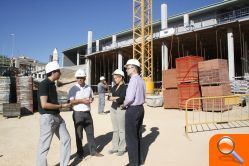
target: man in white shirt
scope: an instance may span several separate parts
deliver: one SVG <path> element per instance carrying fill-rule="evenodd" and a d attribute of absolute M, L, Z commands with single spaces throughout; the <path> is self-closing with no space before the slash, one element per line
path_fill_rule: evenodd
<path fill-rule="evenodd" d="M 69 91 L 69 98 L 70 102 L 73 106 L 73 117 L 75 129 L 76 142 L 77 148 L 77 154 L 79 158 L 83 158 L 84 154 L 83 153 L 82 141 L 83 137 L 83 130 L 84 128 L 86 133 L 89 149 L 90 155 L 98 157 L 104 156 L 96 151 L 96 147 L 94 139 L 94 129 L 92 117 L 90 111 L 91 109 L 90 104 L 92 103 L 93 99 L 93 92 L 90 86 L 86 85 L 85 83 L 86 75 L 84 71 L 85 70 L 78 69 L 75 74 L 75 76 L 77 80 L 77 84 L 72 87 Z"/>

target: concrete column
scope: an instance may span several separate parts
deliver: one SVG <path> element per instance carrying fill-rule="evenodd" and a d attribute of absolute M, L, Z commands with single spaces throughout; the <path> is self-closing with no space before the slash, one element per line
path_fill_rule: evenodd
<path fill-rule="evenodd" d="M 15 66 L 16 68 L 20 68 L 20 63 L 18 58 L 16 58 L 15 61 Z"/>
<path fill-rule="evenodd" d="M 189 25 L 189 15 L 188 14 L 184 14 L 184 27 L 190 26 Z"/>
<path fill-rule="evenodd" d="M 99 40 L 96 40 L 96 52 L 99 52 Z"/>
<path fill-rule="evenodd" d="M 86 72 L 87 76 L 86 79 L 86 83 L 89 85 L 91 85 L 91 59 L 87 58 L 86 61 Z"/>
<path fill-rule="evenodd" d="M 235 74 L 235 69 L 234 54 L 234 42 L 233 29 L 231 28 L 229 28 L 227 32 L 227 36 L 228 52 L 228 63 L 229 67 L 228 65 L 229 69 L 229 79 L 230 81 L 234 80 Z"/>
<path fill-rule="evenodd" d="M 87 50 L 87 54 L 91 54 L 92 52 L 92 31 L 88 31 L 88 37 Z"/>
<path fill-rule="evenodd" d="M 161 49 L 162 61 L 161 59 L 162 65 L 162 70 L 167 70 L 169 65 L 168 62 L 168 48 L 165 43 L 162 43 Z"/>
<path fill-rule="evenodd" d="M 162 4 L 161 7 L 161 29 L 164 30 L 162 29 L 167 29 L 168 28 L 168 24 L 167 17 L 168 16 L 167 11 L 167 4 Z"/>
<path fill-rule="evenodd" d="M 163 43 L 162 42 L 161 51 L 161 58 L 162 66 L 162 70 L 167 70 L 168 68 L 168 50 L 167 46 Z M 161 7 L 161 29 L 163 30 L 168 28 L 168 24 L 167 15 L 168 17 L 167 8 L 167 4 L 162 4 Z"/>
<path fill-rule="evenodd" d="M 55 48 L 53 52 L 52 59 L 52 61 L 57 61 L 58 63 L 58 52 L 56 48 Z"/>
<path fill-rule="evenodd" d="M 78 50 L 77 52 L 77 66 L 79 66 L 80 60 L 80 55 Z"/>
<path fill-rule="evenodd" d="M 61 63 L 62 67 L 64 67 L 64 56 L 66 55 L 62 54 Z"/>
<path fill-rule="evenodd" d="M 248 43 L 249 42 L 245 41 L 244 52 L 245 57 L 244 55 L 246 64 L 248 64 L 248 59 L 249 61 L 248 56 Z M 248 65 L 247 65 L 243 68 L 245 68 L 245 72 L 244 75 L 247 75 L 248 73 Z"/>
<path fill-rule="evenodd" d="M 112 35 L 112 47 L 116 47 L 117 45 L 116 39 L 116 35 Z"/>
<path fill-rule="evenodd" d="M 120 51 L 118 51 L 118 69 L 122 70 L 123 68 L 123 59 L 122 52 Z"/>

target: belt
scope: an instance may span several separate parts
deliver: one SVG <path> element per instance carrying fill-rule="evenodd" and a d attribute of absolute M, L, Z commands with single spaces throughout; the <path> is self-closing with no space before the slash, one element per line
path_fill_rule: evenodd
<path fill-rule="evenodd" d="M 90 111 L 73 111 L 75 112 L 86 113 L 90 113 Z"/>
<path fill-rule="evenodd" d="M 128 107 L 139 107 L 144 105 L 131 105 Z"/>

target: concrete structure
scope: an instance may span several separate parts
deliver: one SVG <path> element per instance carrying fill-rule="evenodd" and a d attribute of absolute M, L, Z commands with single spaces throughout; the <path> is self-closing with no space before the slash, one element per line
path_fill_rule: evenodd
<path fill-rule="evenodd" d="M 161 52 L 161 56 L 162 70 L 167 70 L 168 68 L 168 49 L 167 45 L 163 42 L 161 48 L 162 49 Z M 168 16 L 167 10 L 167 6 L 166 4 L 162 4 L 161 7 L 161 30 L 167 30 L 168 28 L 168 20 L 167 16 Z"/>
<path fill-rule="evenodd" d="M 21 57 L 15 57 L 11 59 L 11 63 L 13 67 L 15 67 L 19 70 L 19 74 L 22 75 L 32 75 L 34 79 L 41 80 L 45 78 L 45 66 L 46 64 L 38 62 L 39 61 L 23 56 L 19 56 Z"/>
<path fill-rule="evenodd" d="M 53 52 L 52 59 L 52 61 L 57 61 L 58 62 L 59 61 L 58 56 L 58 52 L 56 48 L 55 48 Z"/>
<path fill-rule="evenodd" d="M 161 71 L 166 69 L 175 67 L 175 60 L 176 58 L 188 55 L 196 55 L 203 56 L 206 60 L 208 59 L 221 58 L 229 60 L 229 74 L 231 81 L 234 76 L 242 76 L 249 72 L 248 69 L 248 49 L 249 31 L 248 27 L 249 23 L 249 0 L 226 0 L 187 12 L 168 17 L 166 4 L 161 5 L 161 21 L 155 21 L 153 24 L 153 31 L 154 72 L 154 82 L 156 83 L 155 87 L 160 87 L 161 77 Z M 89 81 L 93 86 L 98 83 L 98 79 L 102 74 L 106 77 L 109 84 L 111 83 L 111 73 L 117 68 L 123 69 L 121 63 L 125 64 L 128 59 L 132 57 L 132 48 L 133 40 L 132 29 L 130 29 L 117 33 L 92 41 L 92 33 L 87 32 L 91 38 L 88 37 L 88 43 L 63 50 L 63 66 L 77 66 L 88 70 L 89 74 L 91 73 L 91 78 Z M 91 63 L 88 62 L 89 59 Z"/>

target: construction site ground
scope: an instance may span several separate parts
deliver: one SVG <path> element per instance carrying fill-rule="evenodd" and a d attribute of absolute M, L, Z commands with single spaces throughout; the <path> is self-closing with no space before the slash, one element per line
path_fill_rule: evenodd
<path fill-rule="evenodd" d="M 144 165 L 149 166 L 209 166 L 209 141 L 212 136 L 219 133 L 249 133 L 249 127 L 209 131 L 189 134 L 189 140 L 185 135 L 184 129 L 185 123 L 185 115 L 184 111 L 174 110 L 166 110 L 161 107 L 153 108 L 145 105 L 145 110 L 143 140 L 143 153 L 146 158 Z M 40 115 L 37 112 L 32 115 L 20 117 L 22 118 L 13 118 L 5 119 L 4 117 L 0 116 L 0 166 L 31 166 L 35 165 L 39 133 L 39 119 Z M 102 165 L 111 166 L 122 166 L 128 163 L 128 153 L 120 157 L 108 154 L 108 150 L 111 150 L 112 126 L 110 118 L 110 114 L 100 115 L 97 113 L 98 99 L 96 96 L 92 106 L 92 113 L 94 124 L 95 138 L 98 149 L 105 157 L 93 157 L 88 155 L 81 161 L 76 161 L 74 160 L 76 149 L 73 120 L 72 119 L 72 112 L 61 112 L 61 115 L 64 119 L 71 137 L 71 164 L 75 164 L 87 166 L 98 166 Z M 59 164 L 59 150 L 60 146 L 58 138 L 54 135 L 51 145 L 47 159 L 48 159 L 48 165 L 55 165 Z M 86 139 L 85 133 L 83 137 L 84 148 L 87 152 Z M 107 100 L 105 110 L 108 111 L 111 103 Z"/>

